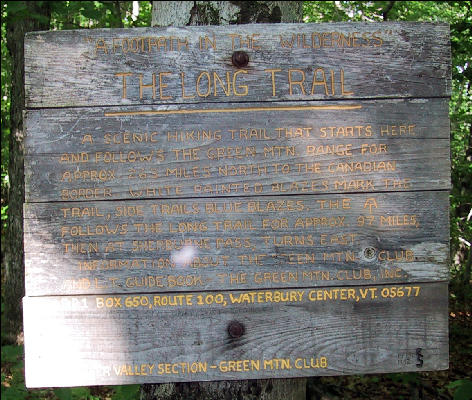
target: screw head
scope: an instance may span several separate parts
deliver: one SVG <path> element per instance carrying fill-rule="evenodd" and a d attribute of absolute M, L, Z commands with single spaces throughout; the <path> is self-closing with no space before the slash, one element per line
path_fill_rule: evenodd
<path fill-rule="evenodd" d="M 227 330 L 230 337 L 234 338 L 238 338 L 242 336 L 245 332 L 245 330 L 244 325 L 237 321 L 231 321 L 228 325 Z"/>
<path fill-rule="evenodd" d="M 372 247 L 368 247 L 364 249 L 364 254 L 365 258 L 369 259 L 373 259 L 374 258 L 376 254 L 376 250 Z"/>
<path fill-rule="evenodd" d="M 232 64 L 238 68 L 242 68 L 248 65 L 249 61 L 249 57 L 247 53 L 243 51 L 235 51 L 232 56 Z"/>

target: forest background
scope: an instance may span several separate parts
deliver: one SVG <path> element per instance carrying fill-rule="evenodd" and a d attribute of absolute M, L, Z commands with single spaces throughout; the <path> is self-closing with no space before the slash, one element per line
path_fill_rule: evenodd
<path fill-rule="evenodd" d="M 450 24 L 452 61 L 452 95 L 450 103 L 452 184 L 450 199 L 450 367 L 449 371 L 315 378 L 308 381 L 307 399 L 446 399 L 463 400 L 472 399 L 472 293 L 471 280 L 472 258 L 472 68 L 472 1 L 304 1 L 303 6 L 304 22 L 373 21 L 414 21 L 445 22 Z M 12 208 L 14 185 L 23 180 L 13 162 L 19 149 L 18 138 L 11 134 L 12 113 L 11 102 L 13 76 L 17 68 L 12 57 L 7 29 L 29 18 L 51 30 L 107 28 L 127 28 L 151 26 L 151 1 L 33 1 L 38 10 L 49 6 L 50 18 L 46 18 L 22 1 L 1 1 L 1 240 L 2 244 L 1 263 L 1 393 L 2 399 L 87 399 L 94 400 L 139 398 L 139 385 L 129 386 L 27 390 L 24 385 L 24 370 L 21 322 L 12 328 L 9 311 L 18 307 L 5 285 L 9 259 L 4 251 L 11 242 L 22 243 L 23 239 L 12 229 L 13 213 Z"/>

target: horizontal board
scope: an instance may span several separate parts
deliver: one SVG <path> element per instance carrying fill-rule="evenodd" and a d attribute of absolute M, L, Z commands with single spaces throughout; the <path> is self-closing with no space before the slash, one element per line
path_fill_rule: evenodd
<path fill-rule="evenodd" d="M 418 99 L 392 99 L 331 102 L 277 102 L 269 104 L 257 103 L 209 105 L 205 104 L 178 106 L 132 106 L 29 110 L 25 111 L 26 123 L 25 152 L 29 155 L 50 154 L 66 152 L 98 150 L 104 151 L 132 145 L 133 149 L 144 151 L 151 146 L 184 148 L 204 143 L 254 142 L 268 140 L 289 141 L 295 139 L 325 139 L 327 144 L 335 144 L 337 139 L 425 139 L 448 139 L 450 135 L 449 116 L 449 100 L 444 98 Z M 84 140 L 84 135 L 91 135 L 93 147 L 88 136 Z"/>
<path fill-rule="evenodd" d="M 450 55 L 449 28 L 447 24 L 412 23 L 408 22 L 383 22 L 379 23 L 275 24 L 154 28 L 74 30 L 27 33 L 25 41 L 25 85 L 27 108 L 173 103 L 334 99 L 398 97 L 434 97 L 450 95 Z M 245 51 L 249 60 L 247 66 L 236 67 L 231 63 L 234 51 Z"/>
<path fill-rule="evenodd" d="M 27 387 L 95 385 L 266 378 L 283 378 L 307 376 L 435 370 L 448 368 L 447 283 L 282 290 L 271 290 L 154 295 L 150 294 L 105 296 L 24 298 L 25 331 L 25 370 Z"/>
<path fill-rule="evenodd" d="M 127 201 L 76 203 L 24 204 L 26 282 L 26 292 L 28 296 L 71 294 L 153 292 L 255 288 L 296 287 L 447 280 L 448 238 L 448 192 L 406 192 L 346 195 L 257 197 Z"/>
<path fill-rule="evenodd" d="M 71 109 L 37 110 L 27 112 L 27 125 L 25 173 L 27 202 L 59 201 L 85 201 L 123 199 L 258 195 L 306 194 L 446 189 L 450 187 L 450 164 L 448 106 L 446 99 L 419 99 L 415 100 L 385 100 L 336 103 L 332 102 L 272 103 L 269 108 L 262 103 L 220 105 L 216 107 L 204 105 Z"/>

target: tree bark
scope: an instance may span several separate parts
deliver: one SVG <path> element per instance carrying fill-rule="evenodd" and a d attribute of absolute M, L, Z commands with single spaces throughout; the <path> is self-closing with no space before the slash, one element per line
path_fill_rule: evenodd
<path fill-rule="evenodd" d="M 153 1 L 152 14 L 152 26 L 218 25 L 233 24 L 257 23 L 302 22 L 302 1 L 296 1 L 167 1 Z M 205 382 L 179 383 L 145 385 L 141 386 L 141 400 L 235 400 L 254 400 L 258 399 L 271 400 L 300 400 L 306 398 L 306 379 L 301 377 L 296 379 L 275 379 Z"/>
<path fill-rule="evenodd" d="M 6 334 L 7 340 L 13 342 L 22 328 L 22 299 L 24 295 L 24 262 L 23 239 L 24 168 L 24 143 L 23 114 L 25 101 L 24 82 L 24 37 L 26 32 L 38 30 L 48 30 L 50 22 L 50 11 L 49 2 L 23 1 L 19 5 L 15 5 L 15 12 L 8 11 L 6 26 L 7 47 L 11 55 L 13 68 L 12 73 L 10 113 L 9 160 L 9 180 L 10 184 L 8 196 L 8 228 L 4 252 L 4 289 L 5 312 L 6 326 L 2 328 Z"/>
<path fill-rule="evenodd" d="M 268 400 L 306 400 L 306 378 L 296 378 L 294 379 L 265 379 L 251 380 L 229 381 L 205 382 L 177 383 L 172 383 L 152 385 L 143 385 L 141 388 L 141 400 L 257 400 L 261 399 Z"/>
<path fill-rule="evenodd" d="M 277 23 L 281 22 L 285 23 L 302 22 L 303 14 L 303 1 L 181 1 L 153 1 L 152 14 L 152 26 L 171 26 L 206 25 L 217 25 L 255 23 Z"/>

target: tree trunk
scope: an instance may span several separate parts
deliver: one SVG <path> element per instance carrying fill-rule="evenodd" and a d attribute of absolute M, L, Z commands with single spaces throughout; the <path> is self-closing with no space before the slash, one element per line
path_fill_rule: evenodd
<path fill-rule="evenodd" d="M 6 25 L 7 46 L 12 58 L 12 63 L 14 67 L 12 71 L 10 117 L 9 156 L 9 180 L 10 184 L 8 196 L 8 229 L 4 252 L 5 289 L 4 293 L 6 325 L 3 329 L 9 341 L 14 341 L 22 328 L 22 299 L 24 295 L 24 265 L 23 232 L 24 173 L 24 146 L 23 113 L 25 101 L 24 80 L 24 37 L 26 32 L 37 30 L 48 30 L 50 21 L 50 10 L 48 2 L 22 1 L 15 5 L 15 12 L 9 10 Z"/>
<path fill-rule="evenodd" d="M 302 22 L 303 14 L 303 1 L 192 1 L 153 1 L 152 12 L 152 26 L 171 26 L 207 25 L 245 24 L 248 23 L 277 23 L 281 22 L 285 23 Z"/>
<path fill-rule="evenodd" d="M 157 1 L 153 1 L 152 14 L 152 26 L 220 25 L 229 24 L 259 23 L 302 22 L 302 1 Z M 306 379 L 301 378 L 297 379 L 276 379 L 206 382 L 178 383 L 150 385 L 142 385 L 141 390 L 141 400 L 219 400 L 223 399 L 254 400 L 258 399 L 271 400 L 300 400 L 306 398 Z"/>
<path fill-rule="evenodd" d="M 143 385 L 141 388 L 141 400 L 256 400 L 260 399 L 269 400 L 306 400 L 306 378 L 296 378 L 294 379 L 265 379 L 251 380 L 229 381 L 206 382 L 174 383 L 151 385 Z"/>

